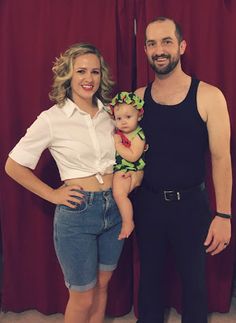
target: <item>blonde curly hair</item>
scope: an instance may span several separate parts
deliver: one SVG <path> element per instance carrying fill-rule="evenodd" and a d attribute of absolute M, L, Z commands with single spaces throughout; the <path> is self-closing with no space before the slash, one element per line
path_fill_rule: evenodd
<path fill-rule="evenodd" d="M 89 54 L 93 54 L 97 56 L 100 62 L 101 66 L 101 82 L 98 90 L 95 95 L 99 99 L 104 103 L 110 102 L 110 94 L 112 90 L 114 83 L 110 76 L 109 68 L 107 64 L 97 48 L 93 45 L 88 43 L 76 43 L 70 47 L 62 54 L 55 60 L 52 70 L 54 75 L 53 80 L 52 89 L 49 94 L 49 98 L 54 101 L 61 107 L 65 102 L 66 98 L 71 98 L 71 89 L 70 85 L 73 71 L 73 66 L 75 58 L 82 55 Z"/>

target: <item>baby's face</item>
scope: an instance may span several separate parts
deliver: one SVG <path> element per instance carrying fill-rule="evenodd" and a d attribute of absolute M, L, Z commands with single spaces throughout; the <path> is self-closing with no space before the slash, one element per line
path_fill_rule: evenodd
<path fill-rule="evenodd" d="M 131 105 L 129 105 L 124 103 L 122 104 L 117 104 L 114 108 L 114 114 L 116 127 L 124 133 L 128 134 L 134 131 L 136 128 L 138 124 L 139 118 L 139 112 Z"/>

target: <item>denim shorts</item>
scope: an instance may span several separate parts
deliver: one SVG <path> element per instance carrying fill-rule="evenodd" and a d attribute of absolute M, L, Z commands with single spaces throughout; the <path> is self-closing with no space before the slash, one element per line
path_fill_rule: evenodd
<path fill-rule="evenodd" d="M 96 284 L 98 271 L 112 271 L 116 268 L 123 245 L 123 241 L 117 239 L 121 229 L 121 217 L 117 206 L 114 200 L 111 189 L 99 192 L 78 191 L 85 195 L 80 203 L 76 203 L 76 209 L 63 205 L 57 205 L 55 212 L 54 223 L 54 243 L 57 256 L 63 272 L 66 286 L 71 289 L 79 291 L 85 291 L 93 288 Z"/>

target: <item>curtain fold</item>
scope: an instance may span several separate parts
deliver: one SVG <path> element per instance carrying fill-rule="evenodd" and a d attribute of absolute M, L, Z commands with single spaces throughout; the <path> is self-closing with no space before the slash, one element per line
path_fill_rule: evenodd
<path fill-rule="evenodd" d="M 114 48 L 110 46 L 110 50 L 113 51 L 116 62 L 115 69 L 116 67 L 116 91 L 131 91 L 135 80 L 135 76 L 133 71 L 134 67 L 133 62 L 135 45 L 134 24 L 134 0 L 116 0 L 116 18 L 115 23 L 116 43 Z M 130 312 L 133 304 L 133 295 L 132 291 L 133 285 L 132 249 L 132 240 L 130 239 L 125 242 L 124 248 L 119 263 L 119 265 L 112 277 L 109 288 L 107 308 L 106 313 L 114 316 L 121 316 Z M 112 25 L 113 21 L 110 22 Z"/>
<path fill-rule="evenodd" d="M 184 0 L 178 2 L 171 0 L 96 0 L 89 2 L 85 0 L 39 0 L 1 0 L 0 5 L 0 55 L 2 80 L 0 90 L 2 119 L 0 139 L 1 151 L 1 194 L 1 222 L 4 269 L 2 297 L 2 309 L 18 312 L 30 309 L 35 309 L 46 314 L 64 311 L 67 300 L 67 293 L 53 247 L 53 216 L 54 206 L 27 191 L 8 178 L 3 169 L 8 153 L 41 111 L 53 105 L 48 98 L 52 80 L 51 66 L 56 57 L 73 43 L 84 41 L 90 42 L 97 46 L 110 66 L 117 85 L 115 90 L 131 90 L 144 85 L 154 78 L 143 49 L 145 28 L 147 23 L 156 16 L 165 15 L 178 19 L 183 28 L 188 47 L 183 62 L 184 69 L 191 74 L 222 89 L 227 99 L 232 127 L 232 155 L 235 181 L 236 145 L 236 111 L 235 107 L 236 95 L 234 88 L 236 81 L 235 71 L 236 41 L 234 36 L 236 13 L 236 6 L 234 0 Z M 114 274 L 109 289 L 107 313 L 112 316 L 121 316 L 129 312 L 134 302 L 137 313 L 137 295 L 139 271 L 139 259 L 135 239 L 129 239 L 126 243 L 117 269 Z M 208 259 L 209 309 L 213 311 L 226 312 L 229 308 L 232 282 L 233 264 L 235 256 L 235 228 L 231 244 L 221 255 Z M 177 273 L 172 270 L 173 260 L 170 254 L 167 266 L 167 305 L 173 306 L 180 310 L 180 287 Z M 36 170 L 38 176 L 54 187 L 61 185 L 55 164 L 47 151 L 42 157 Z M 235 215 L 236 202 L 234 189 L 233 211 Z M 134 19 L 136 19 L 137 31 L 136 38 L 134 32 Z M 210 190 L 212 185 L 209 179 Z"/>

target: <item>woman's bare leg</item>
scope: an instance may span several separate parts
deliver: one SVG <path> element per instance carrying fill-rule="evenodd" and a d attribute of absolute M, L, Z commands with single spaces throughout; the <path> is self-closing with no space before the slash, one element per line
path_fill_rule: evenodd
<path fill-rule="evenodd" d="M 83 292 L 76 291 L 72 290 L 69 290 L 69 301 L 68 301 L 65 313 L 65 323 L 88 323 L 89 321 L 89 316 L 92 305 L 94 299 L 94 295 L 95 289 L 91 289 L 91 290 Z"/>
<path fill-rule="evenodd" d="M 102 323 L 104 322 L 104 318 L 107 300 L 107 294 L 108 284 L 111 278 L 113 272 L 107 271 L 101 271 L 103 272 L 99 272 L 97 284 L 94 291 L 94 298 L 92 306 L 90 313 L 90 318 L 88 322 L 91 323 Z"/>

